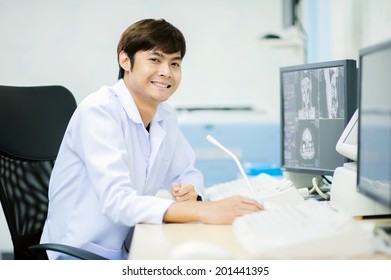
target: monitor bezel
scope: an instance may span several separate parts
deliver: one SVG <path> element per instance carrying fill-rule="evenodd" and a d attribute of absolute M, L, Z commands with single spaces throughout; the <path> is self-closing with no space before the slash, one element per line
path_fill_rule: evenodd
<path fill-rule="evenodd" d="M 359 114 L 358 127 L 358 139 L 357 162 L 357 171 L 356 184 L 358 192 L 388 208 L 391 209 L 391 197 L 385 198 L 377 196 L 372 192 L 368 192 L 360 183 L 360 170 L 361 146 L 360 142 L 361 128 L 361 123 L 362 114 Z M 359 65 L 360 73 L 358 83 L 359 103 L 359 107 L 360 113 L 362 110 L 362 89 L 361 85 L 362 81 L 362 75 L 364 68 L 362 68 L 362 63 L 363 57 L 385 50 L 390 49 L 391 51 L 391 40 L 387 40 L 389 41 L 382 42 L 359 50 Z"/>
<path fill-rule="evenodd" d="M 304 64 L 290 66 L 280 67 L 280 124 L 280 147 L 281 151 L 280 156 L 280 166 L 283 171 L 319 175 L 333 175 L 335 170 L 335 169 L 310 168 L 306 167 L 294 167 L 285 165 L 284 158 L 284 103 L 283 80 L 283 74 L 289 72 L 335 67 L 343 67 L 346 80 L 344 87 L 345 100 L 350 100 L 345 102 L 344 103 L 344 109 L 346 113 L 344 119 L 344 127 L 346 127 L 350 119 L 358 107 L 357 78 L 358 73 L 356 60 L 350 59 L 345 59 L 343 60 L 337 60 Z M 337 155 L 343 157 L 343 162 L 345 163 L 351 161 L 343 155 L 340 155 L 335 151 Z M 355 102 L 351 102 L 351 100 L 355 100 Z"/>
<path fill-rule="evenodd" d="M 337 152 L 355 162 L 357 161 L 358 138 L 358 125 L 359 109 L 357 109 L 351 118 L 349 122 L 345 128 L 338 141 L 336 147 Z"/>

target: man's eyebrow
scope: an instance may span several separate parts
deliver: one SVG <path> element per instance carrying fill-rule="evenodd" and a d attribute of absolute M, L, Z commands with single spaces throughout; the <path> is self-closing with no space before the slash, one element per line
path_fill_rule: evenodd
<path fill-rule="evenodd" d="M 150 55 L 151 54 L 152 55 L 156 55 L 162 58 L 166 58 L 165 54 L 161 52 L 157 51 L 151 51 Z M 176 56 L 171 59 L 173 60 L 182 60 L 182 57 L 180 56 Z"/>

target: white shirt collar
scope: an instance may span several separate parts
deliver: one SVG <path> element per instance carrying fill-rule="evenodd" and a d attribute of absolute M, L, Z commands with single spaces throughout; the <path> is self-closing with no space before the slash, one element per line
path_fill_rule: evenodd
<path fill-rule="evenodd" d="M 125 82 L 121 78 L 113 87 L 129 119 L 137 123 L 142 123 L 142 120 L 140 114 L 133 98 L 125 84 Z M 157 111 L 152 121 L 153 122 L 159 122 L 165 119 L 170 113 L 164 102 L 158 106 Z"/>

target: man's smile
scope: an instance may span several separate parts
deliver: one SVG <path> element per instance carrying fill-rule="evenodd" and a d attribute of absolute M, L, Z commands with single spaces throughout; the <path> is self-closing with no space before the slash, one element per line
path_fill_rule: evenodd
<path fill-rule="evenodd" d="M 170 88 L 171 86 L 171 84 L 161 82 L 155 81 L 151 81 L 151 83 L 159 87 L 164 88 Z"/>

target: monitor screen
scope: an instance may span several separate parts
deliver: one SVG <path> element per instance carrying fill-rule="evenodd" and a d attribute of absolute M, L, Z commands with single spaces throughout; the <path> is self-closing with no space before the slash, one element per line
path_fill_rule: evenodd
<path fill-rule="evenodd" d="M 359 101 L 360 112 L 359 116 L 358 149 L 358 178 L 357 187 L 359 192 L 371 198 L 385 206 L 391 208 L 391 77 L 391 41 L 360 50 L 360 66 Z"/>
<path fill-rule="evenodd" d="M 284 67 L 280 68 L 281 110 L 281 166 L 284 171 L 297 172 L 322 175 L 332 175 L 337 167 L 342 166 L 348 159 L 336 151 L 336 145 L 349 120 L 358 107 L 357 94 L 357 68 L 355 60 L 341 60 Z"/>

